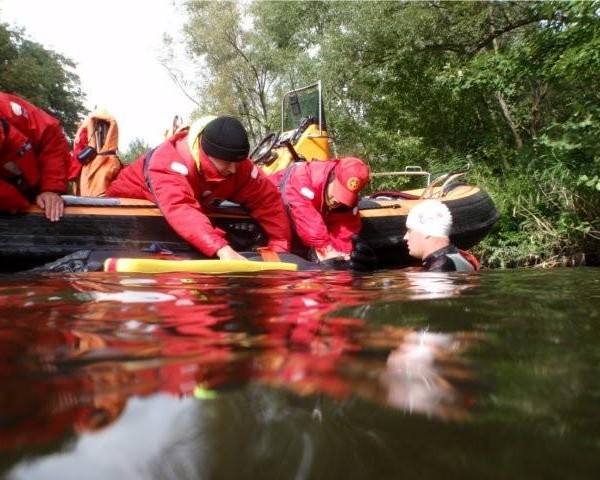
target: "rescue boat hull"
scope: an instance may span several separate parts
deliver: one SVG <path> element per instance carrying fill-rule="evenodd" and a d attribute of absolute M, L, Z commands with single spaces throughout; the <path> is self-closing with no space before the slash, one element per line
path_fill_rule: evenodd
<path fill-rule="evenodd" d="M 158 248 L 191 258 L 199 258 L 198 253 L 172 230 L 156 206 L 145 200 L 74 197 L 67 196 L 65 214 L 61 221 L 53 223 L 46 220 L 41 210 L 34 206 L 26 213 L 14 215 L 0 214 L 0 271 L 11 272 L 30 269 L 82 250 L 110 249 L 114 252 L 125 251 L 124 257 L 136 252 L 148 252 Z M 361 236 L 373 246 L 377 254 L 380 268 L 407 266 L 415 262 L 409 256 L 403 239 L 406 229 L 405 224 L 408 211 L 422 199 L 413 193 L 404 197 L 392 198 L 385 196 L 368 197 L 361 200 L 360 209 L 363 225 Z M 467 249 L 473 247 L 485 237 L 498 219 L 498 213 L 491 198 L 480 188 L 462 185 L 440 199 L 447 204 L 453 216 L 452 242 L 460 248 Z M 258 224 L 239 206 L 226 203 L 209 214 L 214 225 L 226 231 L 228 240 L 237 251 L 249 251 L 266 244 L 266 236 Z M 292 253 L 304 257 L 307 251 L 296 241 Z"/>

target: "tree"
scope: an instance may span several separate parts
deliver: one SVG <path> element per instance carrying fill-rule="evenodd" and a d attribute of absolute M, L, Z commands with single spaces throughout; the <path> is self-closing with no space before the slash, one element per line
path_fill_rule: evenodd
<path fill-rule="evenodd" d="M 188 19 L 183 29 L 187 51 L 198 66 L 198 75 L 199 79 L 194 86 L 196 100 L 199 105 L 198 115 L 209 113 L 234 115 L 243 121 L 252 140 L 259 141 L 266 131 L 273 129 L 269 106 L 273 99 L 272 88 L 278 74 L 273 67 L 276 63 L 269 54 L 269 50 L 261 46 L 261 40 L 246 23 L 250 21 L 250 14 L 243 3 L 232 2 L 184 1 L 182 7 L 186 10 Z M 174 65 L 169 68 L 173 75 L 176 70 Z M 179 84 L 190 84 L 180 79 Z M 165 44 L 169 47 L 169 38 Z"/>
<path fill-rule="evenodd" d="M 150 147 L 143 139 L 139 138 L 134 138 L 130 143 L 126 151 L 119 155 L 122 163 L 126 165 L 131 163 L 148 151 Z"/>
<path fill-rule="evenodd" d="M 74 72 L 75 64 L 69 59 L 60 54 L 45 48 L 41 45 L 25 38 L 23 30 L 11 30 L 6 24 L 0 24 L 0 91 L 17 94 L 59 119 L 68 137 L 73 138 L 80 121 L 86 112 L 83 103 L 85 96 L 81 90 L 79 77 Z"/>
<path fill-rule="evenodd" d="M 600 221 L 595 213 L 600 208 L 598 171 L 600 167 L 600 96 L 596 85 L 600 74 L 600 3 L 596 1 L 495 1 L 333 2 L 321 1 L 275 2 L 256 1 L 235 3 L 188 1 L 187 45 L 191 54 L 202 66 L 203 81 L 198 96 L 206 110 L 240 115 L 256 139 L 257 133 L 277 126 L 280 93 L 322 79 L 328 128 L 338 147 L 338 153 L 365 156 L 375 171 L 403 168 L 406 164 L 418 164 L 437 174 L 472 164 L 471 177 L 492 193 L 503 215 L 500 233 L 490 239 L 495 248 L 514 253 L 513 244 L 552 255 L 568 252 L 588 239 L 600 238 Z M 524 235 L 531 240 L 526 246 L 522 241 Z"/>

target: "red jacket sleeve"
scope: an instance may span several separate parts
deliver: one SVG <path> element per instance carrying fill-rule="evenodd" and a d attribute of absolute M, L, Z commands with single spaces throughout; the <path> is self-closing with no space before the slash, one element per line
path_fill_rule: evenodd
<path fill-rule="evenodd" d="M 206 256 L 213 257 L 218 250 L 229 243 L 224 239 L 224 232 L 213 227 L 208 217 L 202 210 L 191 182 L 200 182 L 195 166 L 181 158 L 171 143 L 166 142 L 153 153 L 148 170 L 148 174 L 155 200 L 168 223 L 181 237 Z"/>
<path fill-rule="evenodd" d="M 318 207 L 322 200 L 316 197 L 323 194 L 321 188 L 314 188 L 313 183 L 309 175 L 309 164 L 301 164 L 292 170 L 282 192 L 282 196 L 289 209 L 293 227 L 301 240 L 308 247 L 321 249 L 333 245 L 331 241 L 329 232 L 322 213 Z"/>
<path fill-rule="evenodd" d="M 281 197 L 277 188 L 258 167 L 253 164 L 249 159 L 238 164 L 238 170 L 236 174 L 237 182 L 236 188 L 232 196 L 232 201 L 241 204 L 250 211 L 250 215 L 258 221 L 269 237 L 268 246 L 276 252 L 289 252 L 291 243 L 291 232 L 288 218 Z"/>
<path fill-rule="evenodd" d="M 317 210 L 310 199 L 302 195 L 298 189 L 293 185 L 289 185 L 285 192 L 287 202 L 294 227 L 298 236 L 306 246 L 313 248 L 324 248 L 328 246 L 333 246 L 330 237 L 328 229 L 321 212 Z"/>
<path fill-rule="evenodd" d="M 40 173 L 39 192 L 50 191 L 63 194 L 67 189 L 67 179 L 70 157 L 69 146 L 59 121 L 41 109 L 16 96 L 4 94 L 1 100 L 8 103 L 5 110 L 11 114 L 8 118 L 9 122 L 21 131 L 28 139 L 32 146 L 37 160 Z"/>
<path fill-rule="evenodd" d="M 69 146 L 61 126 L 58 122 L 47 126 L 42 133 L 40 139 L 38 155 L 41 173 L 40 192 L 45 192 L 49 191 L 59 193 L 65 193 L 67 190 L 67 180 L 70 158 Z"/>
<path fill-rule="evenodd" d="M 351 239 L 353 235 L 359 234 L 362 226 L 361 218 L 357 208 L 349 211 L 331 213 L 327 219 L 328 228 L 330 236 L 330 240 L 334 248 L 340 252 L 349 254 L 352 250 L 352 243 Z"/>
<path fill-rule="evenodd" d="M 292 170 L 284 188 L 283 196 L 289 208 L 293 224 L 299 237 L 306 246 L 319 249 L 331 247 L 338 251 L 349 254 L 352 249 L 351 237 L 361 230 L 361 222 L 358 210 L 336 211 L 327 214 L 323 212 L 324 206 L 324 190 L 331 167 L 324 164 L 303 164 Z"/>
<path fill-rule="evenodd" d="M 78 161 L 77 157 L 81 152 L 88 144 L 88 139 L 87 128 L 81 128 L 78 135 L 75 139 L 72 151 L 70 157 L 70 165 L 68 179 L 70 180 L 74 180 L 78 178 L 81 172 L 83 165 Z"/>

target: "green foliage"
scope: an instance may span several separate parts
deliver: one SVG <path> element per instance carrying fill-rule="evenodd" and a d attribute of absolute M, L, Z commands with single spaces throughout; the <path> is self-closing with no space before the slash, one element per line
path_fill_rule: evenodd
<path fill-rule="evenodd" d="M 119 154 L 121 161 L 124 165 L 130 164 L 151 148 L 143 139 L 139 138 L 134 138 L 130 143 L 127 148 L 125 152 Z"/>
<path fill-rule="evenodd" d="M 594 175 L 594 176 L 590 178 L 586 175 L 583 175 L 578 178 L 578 185 L 585 185 L 585 187 L 589 187 L 598 191 L 600 191 L 600 179 L 598 175 Z"/>
<path fill-rule="evenodd" d="M 271 109 L 280 98 L 281 90 L 276 88 L 276 79 L 278 75 L 278 65 L 286 62 L 285 51 L 281 56 L 274 47 L 273 41 L 261 35 L 261 31 L 253 28 L 250 23 L 252 19 L 248 4 L 244 3 L 216 1 L 186 1 L 182 4 L 187 14 L 188 20 L 183 29 L 187 50 L 199 67 L 199 75 L 194 87 L 198 106 L 197 115 L 206 113 L 235 115 L 244 121 L 250 137 L 254 142 L 258 142 L 266 132 L 276 130 L 275 116 L 271 114 Z"/>
<path fill-rule="evenodd" d="M 480 170 L 476 183 L 482 186 L 492 195 L 501 214 L 495 233 L 486 238 L 477 249 L 488 266 L 512 266 L 532 264 L 553 265 L 561 262 L 562 258 L 574 256 L 581 252 L 587 252 L 593 255 L 597 252 L 600 235 L 600 222 L 596 213 L 600 208 L 600 196 L 590 188 L 582 188 L 582 177 L 563 163 L 534 156 L 533 152 L 529 152 L 529 162 L 520 166 L 510 175 L 495 177 L 485 168 Z"/>
<path fill-rule="evenodd" d="M 600 147 L 600 3 L 596 1 L 466 2 L 327 2 L 323 1 L 283 2 L 260 1 L 241 3 L 185 1 L 190 20 L 186 25 L 189 53 L 205 67 L 200 97 L 209 110 L 240 115 L 257 138 L 278 126 L 281 92 L 322 79 L 328 128 L 336 142 L 338 155 L 364 155 L 375 171 L 403 170 L 406 165 L 420 165 L 434 176 L 471 165 L 467 179 L 490 192 L 503 216 L 494 231 L 478 248 L 490 265 L 503 266 L 536 263 L 548 264 L 565 255 L 581 252 L 600 253 L 599 195 Z M 378 177 L 372 189 L 405 188 L 386 177 Z"/>
<path fill-rule="evenodd" d="M 66 133 L 69 138 L 73 137 L 79 123 L 85 112 L 82 101 L 84 97 L 80 87 L 79 78 L 74 71 L 75 65 L 71 60 L 51 50 L 46 49 L 41 45 L 25 38 L 23 31 L 14 31 L 9 29 L 7 25 L 0 24 L 0 91 L 16 94 L 45 110 L 60 120 Z"/>

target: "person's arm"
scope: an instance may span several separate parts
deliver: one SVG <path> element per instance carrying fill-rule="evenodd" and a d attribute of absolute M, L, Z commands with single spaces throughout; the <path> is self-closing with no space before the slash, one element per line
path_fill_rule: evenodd
<path fill-rule="evenodd" d="M 69 147 L 61 126 L 57 123 L 50 126 L 43 132 L 42 149 L 38 156 L 40 163 L 40 192 L 36 198 L 36 202 L 40 208 L 44 209 L 46 218 L 54 222 L 59 220 L 64 215 L 64 202 L 60 194 L 67 192 L 67 183 L 70 164 L 70 156 Z"/>
<path fill-rule="evenodd" d="M 327 227 L 331 243 L 335 249 L 348 255 L 352 252 L 352 237 L 360 233 L 362 226 L 361 218 L 357 207 L 356 209 L 333 212 L 327 217 Z"/>
<path fill-rule="evenodd" d="M 322 262 L 333 259 L 348 259 L 349 251 L 345 252 L 338 249 L 334 242 L 331 233 L 322 213 L 315 207 L 312 200 L 304 195 L 295 185 L 288 183 L 285 193 L 289 206 L 293 225 L 299 237 L 302 241 L 304 245 L 312 249 L 318 261 Z"/>
<path fill-rule="evenodd" d="M 148 172 L 155 201 L 169 224 L 176 232 L 180 236 L 204 255 L 211 257 L 224 247 L 228 246 L 224 232 L 213 227 L 207 215 L 203 212 L 199 203 L 196 198 L 189 178 L 198 178 L 190 172 L 186 175 L 172 170 L 170 166 L 180 160 L 175 149 L 169 144 L 163 144 L 153 154 Z"/>
<path fill-rule="evenodd" d="M 248 160 L 239 164 L 236 183 L 236 190 L 232 196 L 233 201 L 241 204 L 250 211 L 250 215 L 258 221 L 264 229 L 268 237 L 268 246 L 276 252 L 289 252 L 291 243 L 291 232 L 288 218 L 281 197 L 277 188 L 257 167 Z"/>
<path fill-rule="evenodd" d="M 38 161 L 40 172 L 39 193 L 52 192 L 59 194 L 66 193 L 70 161 L 70 152 L 67 140 L 59 121 L 42 110 L 30 108 L 28 112 L 30 116 L 30 122 L 34 122 L 36 128 L 31 128 L 31 142 Z"/>
<path fill-rule="evenodd" d="M 32 148 L 25 153 L 33 157 L 28 160 L 39 168 L 39 180 L 36 186 L 36 204 L 44 210 L 46 218 L 52 221 L 58 221 L 64 213 L 64 203 L 60 195 L 67 192 L 67 181 L 70 158 L 69 146 L 59 121 L 41 109 L 17 97 L 10 97 L 11 106 L 13 114 L 10 121 L 14 123 L 25 135 Z"/>

